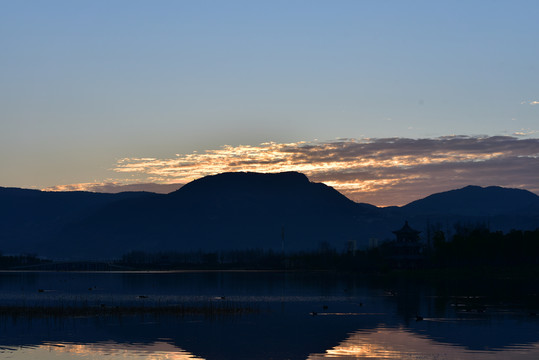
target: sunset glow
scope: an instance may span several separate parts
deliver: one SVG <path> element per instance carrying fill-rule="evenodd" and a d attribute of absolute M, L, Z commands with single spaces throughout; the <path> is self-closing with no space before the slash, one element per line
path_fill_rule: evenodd
<path fill-rule="evenodd" d="M 91 358 L 104 357 L 114 359 L 133 359 L 156 360 L 192 360 L 201 359 L 168 343 L 162 342 L 155 343 L 137 346 L 136 345 L 125 346 L 111 342 L 109 343 L 75 344 L 73 343 L 48 343 L 39 347 L 38 351 L 43 350 L 58 357 L 62 357 L 62 355 L 73 356 L 80 358 L 93 357 Z"/>
<path fill-rule="evenodd" d="M 383 360 L 538 360 L 539 352 L 539 129 L 539 0 L 410 1 L 394 0 L 159 0 L 7 0 L 0 3 L 0 334 L 0 358 L 15 360 L 275 360 Z"/>
<path fill-rule="evenodd" d="M 514 359 L 531 360 L 539 354 L 539 344 L 531 344 L 526 350 L 520 351 L 511 348 L 507 352 L 501 351 L 494 352 L 484 351 L 472 351 L 461 346 L 446 344 L 425 337 L 404 328 L 389 328 L 381 327 L 370 331 L 358 331 L 335 347 L 327 350 L 325 354 L 311 354 L 307 360 L 319 360 L 328 358 L 335 359 L 411 359 L 419 358 L 424 359 L 439 359 L 442 353 L 446 359 L 468 359 L 472 360 L 487 359 L 493 360 L 510 358 Z"/>
<path fill-rule="evenodd" d="M 114 180 L 104 183 L 77 184 L 53 187 L 46 190 L 78 190 L 101 191 L 127 189 L 149 189 L 152 183 L 154 191 L 169 192 L 195 179 L 224 172 L 255 172 L 272 173 L 288 171 L 297 171 L 306 174 L 311 181 L 321 182 L 333 187 L 355 201 L 369 203 L 380 206 L 401 205 L 436 192 L 444 191 L 472 184 L 484 186 L 493 185 L 522 188 L 539 193 L 539 187 L 536 180 L 539 175 L 539 139 L 519 139 L 515 137 L 485 137 L 451 136 L 429 139 L 388 138 L 384 139 L 345 139 L 325 142 L 265 143 L 255 146 L 250 145 L 224 146 L 218 149 L 176 155 L 170 158 L 124 158 L 119 160 L 112 170 L 119 175 L 125 174 L 131 176 L 125 180 Z"/>

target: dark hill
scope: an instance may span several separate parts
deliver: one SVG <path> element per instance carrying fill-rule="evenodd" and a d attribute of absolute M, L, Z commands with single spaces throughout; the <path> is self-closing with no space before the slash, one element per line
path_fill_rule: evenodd
<path fill-rule="evenodd" d="M 460 189 L 434 194 L 420 200 L 417 200 L 404 206 L 403 209 L 409 213 L 418 214 L 449 214 L 469 216 L 492 216 L 510 213 L 515 213 L 538 212 L 539 208 L 539 196 L 526 190 L 505 188 L 496 186 L 484 187 L 470 185 Z"/>
<path fill-rule="evenodd" d="M 402 207 L 403 215 L 409 219 L 415 219 L 417 223 L 461 224 L 468 226 L 481 225 L 489 227 L 492 231 L 499 230 L 506 232 L 512 229 L 531 230 L 539 228 L 539 196 L 526 190 L 505 188 L 494 186 L 487 187 L 473 186 L 468 186 L 460 189 L 434 194 L 420 200 L 415 201 Z"/>
<path fill-rule="evenodd" d="M 169 195 L 182 203 L 182 204 L 199 208 L 206 212 L 215 213 L 225 209 L 235 209 L 235 211 L 251 211 L 255 209 L 267 214 L 296 215 L 307 212 L 334 213 L 347 213 L 356 211 L 360 208 L 375 210 L 374 206 L 365 204 L 359 205 L 332 188 L 324 184 L 310 182 L 305 175 L 295 172 L 290 172 L 271 174 L 236 172 L 238 173 L 225 173 L 206 177 L 193 181 Z"/>
<path fill-rule="evenodd" d="M 539 196 L 524 190 L 471 186 L 430 196 L 402 207 L 380 208 L 371 205 L 355 203 L 325 184 L 311 182 L 301 173 L 289 172 L 276 174 L 244 173 L 226 173 L 198 179 L 167 195 L 144 193 L 101 194 L 78 192 L 52 193 L 30 190 L 0 188 L 0 251 L 7 253 L 33 253 L 54 258 L 89 259 L 101 259 L 118 257 L 130 251 L 205 251 L 260 249 L 283 250 L 282 234 L 284 228 L 284 246 L 286 251 L 317 250 L 324 242 L 339 251 L 344 250 L 349 240 L 356 240 L 359 247 L 365 247 L 371 238 L 377 238 L 381 241 L 393 238 L 392 230 L 399 229 L 406 220 L 425 237 L 427 224 L 443 224 L 444 231 L 456 223 L 488 223 L 491 230 L 534 229 L 539 228 Z"/>
<path fill-rule="evenodd" d="M 52 241 L 53 237 L 57 235 L 69 224 L 83 219 L 107 205 L 122 200 L 140 198 L 151 196 L 153 194 L 141 192 L 127 192 L 116 194 L 109 194 L 85 192 L 48 192 L 36 190 L 0 187 L 0 251 L 4 253 L 16 252 L 39 253 L 41 249 L 36 244 Z"/>
<path fill-rule="evenodd" d="M 290 172 L 275 174 L 245 173 L 225 173 L 196 180 L 167 195 L 138 200 L 129 200 L 113 203 L 86 219 L 70 226 L 58 239 L 62 246 L 55 248 L 55 252 L 67 256 L 82 248 L 80 255 L 87 254 L 104 255 L 112 257 L 134 250 L 153 251 L 165 250 L 182 251 L 209 251 L 243 249 L 270 249 L 281 252 L 283 228 L 285 237 L 284 245 L 287 250 L 312 250 L 318 248 L 324 241 L 342 250 L 347 240 L 357 237 L 360 216 L 374 217 L 379 209 L 371 205 L 354 203 L 332 188 L 322 184 L 310 182 L 303 174 Z"/>

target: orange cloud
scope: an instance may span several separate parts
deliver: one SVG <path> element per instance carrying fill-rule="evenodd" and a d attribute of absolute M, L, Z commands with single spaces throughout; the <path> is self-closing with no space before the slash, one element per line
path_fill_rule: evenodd
<path fill-rule="evenodd" d="M 119 173 L 130 174 L 140 182 L 150 184 L 182 184 L 204 176 L 225 172 L 271 172 L 296 171 L 304 173 L 313 181 L 322 182 L 335 188 L 355 201 L 366 202 L 381 206 L 400 205 L 434 193 L 472 184 L 485 186 L 490 185 L 524 188 L 539 193 L 539 185 L 536 180 L 539 176 L 539 139 L 521 139 L 507 136 L 481 137 L 459 136 L 448 136 L 438 138 L 422 139 L 393 138 L 373 139 L 340 139 L 335 141 L 282 143 L 269 142 L 254 146 L 250 145 L 224 146 L 219 149 L 205 151 L 201 153 L 177 154 L 173 157 L 164 159 L 150 158 L 126 158 L 119 160 L 113 170 Z"/>

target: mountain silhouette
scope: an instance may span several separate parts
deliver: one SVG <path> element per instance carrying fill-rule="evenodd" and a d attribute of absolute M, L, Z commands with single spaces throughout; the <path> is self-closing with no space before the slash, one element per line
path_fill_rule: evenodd
<path fill-rule="evenodd" d="M 310 182 L 305 175 L 295 172 L 268 174 L 239 172 L 219 174 L 198 179 L 169 194 L 136 193 L 105 194 L 82 192 L 52 192 L 7 188 L 0 188 L 0 250 L 4 253 L 32 253 L 53 258 L 78 259 L 102 259 L 118 257 L 130 251 L 205 251 L 260 249 L 279 251 L 310 251 L 329 246 L 339 251 L 344 250 L 351 239 L 360 247 L 366 247 L 370 238 L 393 239 L 392 231 L 401 227 L 405 219 L 424 234 L 428 224 L 443 224 L 488 222 L 492 230 L 533 229 L 539 227 L 539 196 L 525 190 L 472 186 L 432 195 L 401 207 L 378 208 L 372 205 L 355 203 L 325 184 Z"/>
<path fill-rule="evenodd" d="M 50 242 L 53 237 L 62 232 L 66 225 L 81 220 L 98 211 L 108 204 L 121 200 L 148 197 L 154 194 L 142 192 L 126 192 L 114 194 L 83 192 L 50 192 L 26 189 L 0 187 L 0 251 L 4 253 L 41 253 L 40 244 Z"/>
<path fill-rule="evenodd" d="M 310 182 L 305 175 L 293 172 L 274 174 L 246 173 L 225 173 L 196 180 L 167 195 L 158 195 L 141 199 L 129 199 L 109 204 L 85 219 L 68 225 L 54 242 L 61 245 L 54 249 L 55 254 L 107 256 L 114 257 L 129 251 L 210 251 L 244 249 L 262 249 L 280 251 L 315 250 L 325 242 L 340 247 L 357 234 L 357 216 L 373 217 L 380 210 L 373 205 L 355 203 L 332 188 L 323 184 Z"/>
<path fill-rule="evenodd" d="M 495 186 L 484 187 L 476 186 L 467 186 L 463 188 L 431 195 L 423 199 L 412 202 L 402 207 L 403 214 L 410 220 L 442 224 L 454 224 L 459 223 L 470 226 L 479 225 L 486 226 L 493 230 L 508 231 L 512 229 L 527 230 L 533 230 L 539 227 L 539 196 L 527 190 L 506 188 Z"/>
<path fill-rule="evenodd" d="M 262 215 L 283 217 L 305 213 L 312 215 L 317 213 L 327 215 L 347 214 L 362 209 L 366 211 L 378 209 L 375 206 L 355 203 L 334 189 L 324 184 L 310 182 L 305 175 L 295 172 L 287 172 L 274 174 L 250 173 L 226 173 L 205 177 L 187 184 L 168 196 L 185 205 L 191 206 L 209 216 L 230 216 L 230 210 L 246 215 L 255 210 Z M 227 211 L 221 214 L 222 209 Z"/>
<path fill-rule="evenodd" d="M 423 199 L 412 202 L 403 207 L 408 213 L 419 214 L 450 214 L 470 216 L 489 216 L 504 215 L 511 213 L 536 212 L 539 207 L 539 196 L 536 195 L 526 190 L 505 188 L 496 186 L 483 187 L 470 185 L 460 189 L 434 194 Z"/>

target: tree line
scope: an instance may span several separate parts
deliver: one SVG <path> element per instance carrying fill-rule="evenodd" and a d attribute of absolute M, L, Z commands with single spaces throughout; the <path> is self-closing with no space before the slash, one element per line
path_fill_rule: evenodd
<path fill-rule="evenodd" d="M 285 253 L 279 251 L 258 249 L 221 251 L 204 251 L 186 252 L 170 251 L 152 252 L 134 251 L 127 253 L 120 258 L 106 263 L 126 269 L 162 270 L 205 269 L 224 270 L 228 269 L 275 270 L 337 270 L 363 272 L 381 272 L 388 271 L 396 267 L 392 257 L 394 242 L 389 241 L 369 249 L 339 252 L 326 243 L 320 245 L 316 250 Z M 490 231 L 487 226 L 479 224 L 471 225 L 454 224 L 452 233 L 442 231 L 440 226 L 431 228 L 421 243 L 421 252 L 417 262 L 411 263 L 413 268 L 455 268 L 539 266 L 539 227 L 535 230 L 515 230 L 505 233 L 498 231 Z M 30 268 L 51 263 L 51 260 L 43 259 L 35 254 L 15 255 L 5 256 L 0 253 L 0 269 Z"/>
<path fill-rule="evenodd" d="M 160 269 L 229 269 L 278 270 L 282 269 L 313 270 L 335 270 L 375 272 L 390 270 L 395 267 L 392 257 L 392 248 L 395 242 L 387 241 L 377 247 L 360 250 L 340 252 L 323 243 L 317 250 L 286 253 L 270 250 L 259 249 L 212 252 L 159 252 L 151 253 L 136 251 L 126 254 L 118 261 L 119 265 L 137 268 Z M 533 231 L 513 230 L 507 233 L 499 231 L 491 231 L 485 226 L 455 224 L 452 236 L 439 229 L 429 233 L 429 239 L 423 239 L 419 261 L 413 264 L 413 268 L 450 268 L 488 266 L 504 266 L 539 265 L 539 228 Z"/>
<path fill-rule="evenodd" d="M 445 233 L 439 230 L 434 233 L 432 239 L 432 248 L 428 255 L 430 265 L 440 267 L 481 266 L 511 266 L 528 264 L 533 265 L 539 265 L 539 228 L 532 231 L 513 230 L 507 233 L 498 231 L 493 232 L 482 226 L 470 227 L 464 227 L 460 226 L 450 239 L 446 239 Z"/>

